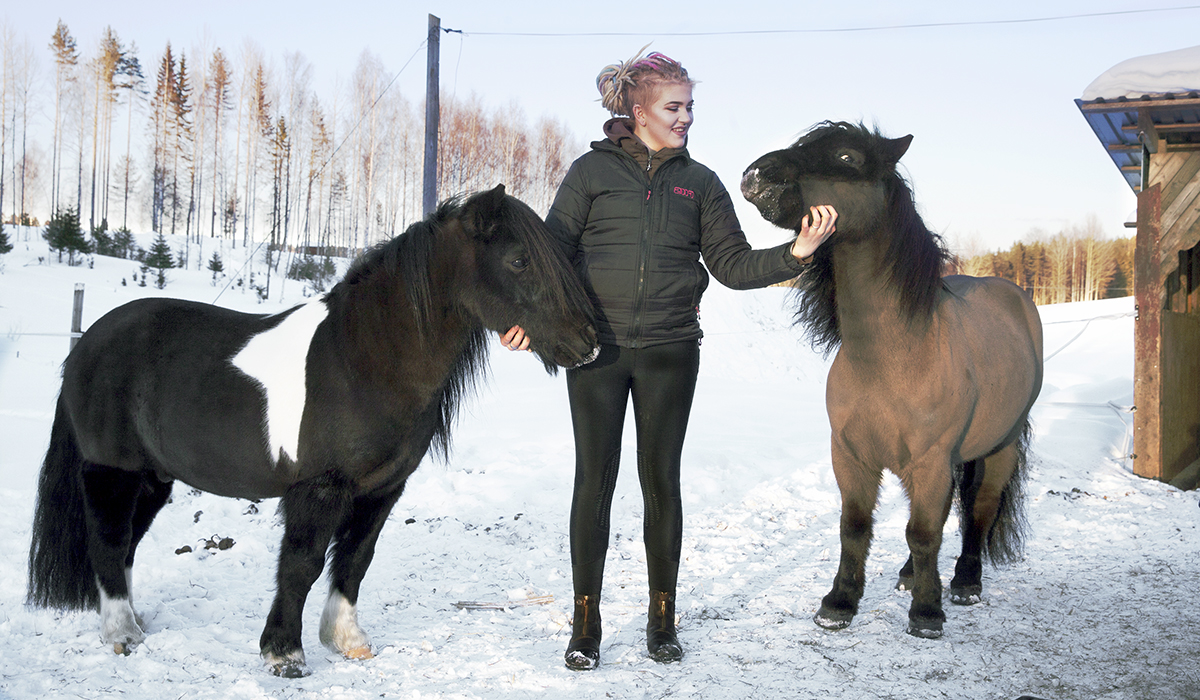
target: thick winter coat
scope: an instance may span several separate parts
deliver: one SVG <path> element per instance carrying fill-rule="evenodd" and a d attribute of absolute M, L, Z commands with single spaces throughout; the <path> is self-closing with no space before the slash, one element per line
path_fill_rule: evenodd
<path fill-rule="evenodd" d="M 651 153 L 627 131 L 619 145 L 612 138 L 591 143 L 592 150 L 575 161 L 562 183 L 547 218 L 597 308 L 599 341 L 634 348 L 702 338 L 697 309 L 711 272 L 722 284 L 738 290 L 763 287 L 795 277 L 803 267 L 790 253 L 790 242 L 772 248 L 753 250 L 741 230 L 730 196 L 714 172 L 692 159 L 684 148 Z M 621 133 L 609 123 L 605 131 Z"/>

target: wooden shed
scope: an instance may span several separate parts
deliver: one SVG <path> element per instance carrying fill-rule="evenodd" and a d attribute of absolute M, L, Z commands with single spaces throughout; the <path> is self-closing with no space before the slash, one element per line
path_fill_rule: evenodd
<path fill-rule="evenodd" d="M 1134 473 L 1169 482 L 1200 457 L 1200 200 L 1200 46 L 1127 60 L 1106 71 L 1075 102 L 1137 198 L 1134 288 L 1136 306 L 1134 388 Z"/>

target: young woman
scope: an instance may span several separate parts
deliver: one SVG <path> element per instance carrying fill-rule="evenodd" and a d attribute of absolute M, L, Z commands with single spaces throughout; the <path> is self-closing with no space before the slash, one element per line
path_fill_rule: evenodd
<path fill-rule="evenodd" d="M 693 123 L 692 79 L 679 63 L 657 52 L 635 58 L 606 67 L 596 79 L 603 105 L 614 117 L 604 124 L 605 137 L 571 165 L 546 220 L 585 283 L 598 314 L 599 358 L 566 374 L 575 441 L 576 469 L 570 524 L 570 540 L 575 602 L 572 637 L 564 661 L 574 671 L 597 667 L 602 630 L 598 604 L 609 535 L 609 513 L 616 482 L 625 410 L 632 396 L 637 434 L 637 466 L 645 507 L 643 527 L 649 582 L 647 645 L 650 657 L 663 663 L 679 660 L 684 655 L 675 631 L 675 601 L 682 537 L 680 458 L 698 372 L 700 337 L 698 305 L 710 272 L 725 285 L 737 289 L 759 288 L 795 277 L 819 245 L 833 232 L 837 214 L 829 207 L 815 207 L 795 241 L 768 249 L 752 250 L 741 229 L 729 195 L 714 172 L 692 159 L 686 149 L 688 131 Z M 515 350 L 529 346 L 522 330 L 516 326 L 500 339 L 505 346 Z"/>

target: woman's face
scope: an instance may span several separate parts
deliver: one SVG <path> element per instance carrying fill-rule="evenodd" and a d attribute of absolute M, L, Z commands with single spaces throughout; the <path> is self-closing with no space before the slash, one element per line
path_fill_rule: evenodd
<path fill-rule="evenodd" d="M 656 151 L 666 148 L 682 148 L 686 143 L 687 133 L 693 121 L 693 103 L 691 86 L 680 84 L 667 84 L 662 87 L 656 100 L 648 109 L 636 104 L 633 109 L 635 121 L 634 133 L 652 150 Z"/>

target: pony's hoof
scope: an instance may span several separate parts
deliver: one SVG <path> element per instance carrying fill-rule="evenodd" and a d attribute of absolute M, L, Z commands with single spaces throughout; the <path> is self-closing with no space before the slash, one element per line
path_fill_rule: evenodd
<path fill-rule="evenodd" d="M 822 606 L 820 610 L 814 615 L 813 620 L 818 626 L 828 630 L 840 630 L 849 626 L 854 616 L 852 613 L 845 612 L 827 608 Z"/>
<path fill-rule="evenodd" d="M 305 657 L 302 649 L 281 657 L 268 653 L 262 654 L 264 661 L 273 675 L 285 678 L 301 678 L 310 675 L 311 671 L 307 666 Z"/>
<path fill-rule="evenodd" d="M 343 653 L 345 658 L 353 660 L 366 660 L 374 658 L 374 654 L 369 646 L 364 646 L 349 650 Z"/>
<path fill-rule="evenodd" d="M 982 586 L 973 586 L 951 587 L 949 599 L 953 603 L 959 605 L 974 605 L 981 602 Z"/>
<path fill-rule="evenodd" d="M 912 591 L 914 586 L 914 578 L 911 576 L 906 576 L 902 575 L 898 577 L 895 590 L 902 591 Z"/>
<path fill-rule="evenodd" d="M 943 635 L 943 625 L 941 621 L 937 620 L 910 620 L 910 624 L 906 632 L 915 637 L 926 639 L 940 639 Z"/>
<path fill-rule="evenodd" d="M 117 642 L 113 644 L 113 649 L 115 654 L 125 656 L 129 656 L 132 652 L 135 645 L 133 643 L 125 642 Z"/>

